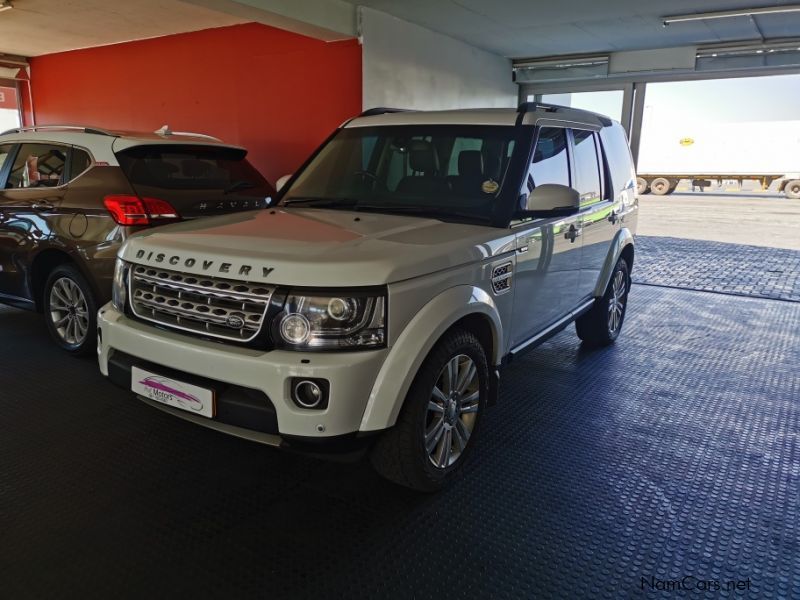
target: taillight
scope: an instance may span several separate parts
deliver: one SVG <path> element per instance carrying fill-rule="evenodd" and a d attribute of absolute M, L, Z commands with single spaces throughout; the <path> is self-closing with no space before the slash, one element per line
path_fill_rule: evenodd
<path fill-rule="evenodd" d="M 167 219 L 178 219 L 179 215 L 172 205 L 163 200 L 151 198 L 141 198 L 130 195 L 110 195 L 105 197 L 104 204 L 117 224 L 128 226 L 151 224 L 152 220 Z"/>

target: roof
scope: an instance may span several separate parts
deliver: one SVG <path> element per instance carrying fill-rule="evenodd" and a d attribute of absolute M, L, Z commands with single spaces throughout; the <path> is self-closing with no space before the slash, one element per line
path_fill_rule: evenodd
<path fill-rule="evenodd" d="M 521 123 L 531 125 L 541 120 L 561 121 L 598 127 L 609 125 L 611 120 L 607 117 L 593 112 L 564 106 L 527 103 L 517 108 L 464 109 L 432 111 L 407 111 L 391 109 L 373 109 L 366 112 L 371 114 L 357 117 L 345 124 L 347 128 L 374 126 L 409 125 L 432 125 L 437 124 L 511 126 L 516 125 L 520 114 L 524 112 Z"/>

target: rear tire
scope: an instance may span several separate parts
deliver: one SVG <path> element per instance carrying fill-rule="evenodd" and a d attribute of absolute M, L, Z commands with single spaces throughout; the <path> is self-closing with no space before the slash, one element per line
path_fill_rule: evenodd
<path fill-rule="evenodd" d="M 438 342 L 423 363 L 415 377 L 394 427 L 383 434 L 372 449 L 370 457 L 373 466 L 380 475 L 400 485 L 419 491 L 432 492 L 447 486 L 459 473 L 474 445 L 481 418 L 489 393 L 489 372 L 487 358 L 483 347 L 475 335 L 463 329 L 452 329 Z"/>
<path fill-rule="evenodd" d="M 646 194 L 650 192 L 650 186 L 649 182 L 645 179 L 641 177 L 637 177 L 637 193 L 641 195 Z"/>
<path fill-rule="evenodd" d="M 657 178 L 651 182 L 651 190 L 653 194 L 661 196 L 665 195 L 669 192 L 671 185 L 669 180 L 665 178 Z"/>
<path fill-rule="evenodd" d="M 70 264 L 63 264 L 56 267 L 47 278 L 42 299 L 43 312 L 48 330 L 54 341 L 63 349 L 73 355 L 86 355 L 93 351 L 96 345 L 97 307 L 94 295 L 87 281 L 76 267 Z"/>
<path fill-rule="evenodd" d="M 576 331 L 579 338 L 589 346 L 603 346 L 611 344 L 618 338 L 625 318 L 628 294 L 630 289 L 630 278 L 628 265 L 624 258 L 620 258 L 615 267 L 604 295 L 596 300 L 591 309 L 576 320 Z"/>
<path fill-rule="evenodd" d="M 800 179 L 796 180 L 792 180 L 787 183 L 784 189 L 785 194 L 787 198 L 796 199 L 800 199 Z"/>

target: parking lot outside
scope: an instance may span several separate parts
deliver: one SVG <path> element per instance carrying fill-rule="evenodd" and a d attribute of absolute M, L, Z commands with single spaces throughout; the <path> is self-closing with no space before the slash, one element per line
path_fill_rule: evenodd
<path fill-rule="evenodd" d="M 787 198 L 783 195 L 773 191 L 763 192 L 712 191 L 691 193 L 677 191 L 673 194 L 664 196 L 649 194 L 640 196 L 639 236 L 661 236 L 800 250 L 800 200 Z"/>

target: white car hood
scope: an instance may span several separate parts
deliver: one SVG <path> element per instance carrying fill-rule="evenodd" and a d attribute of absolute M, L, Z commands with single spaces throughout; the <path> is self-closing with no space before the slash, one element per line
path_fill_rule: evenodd
<path fill-rule="evenodd" d="M 447 223 L 434 219 L 399 215 L 305 208 L 277 208 L 202 219 L 147 230 L 130 238 L 119 252 L 125 261 L 187 273 L 201 274 L 238 280 L 300 286 L 339 287 L 381 285 L 403 280 L 477 261 L 513 249 L 513 234 L 487 226 Z"/>

